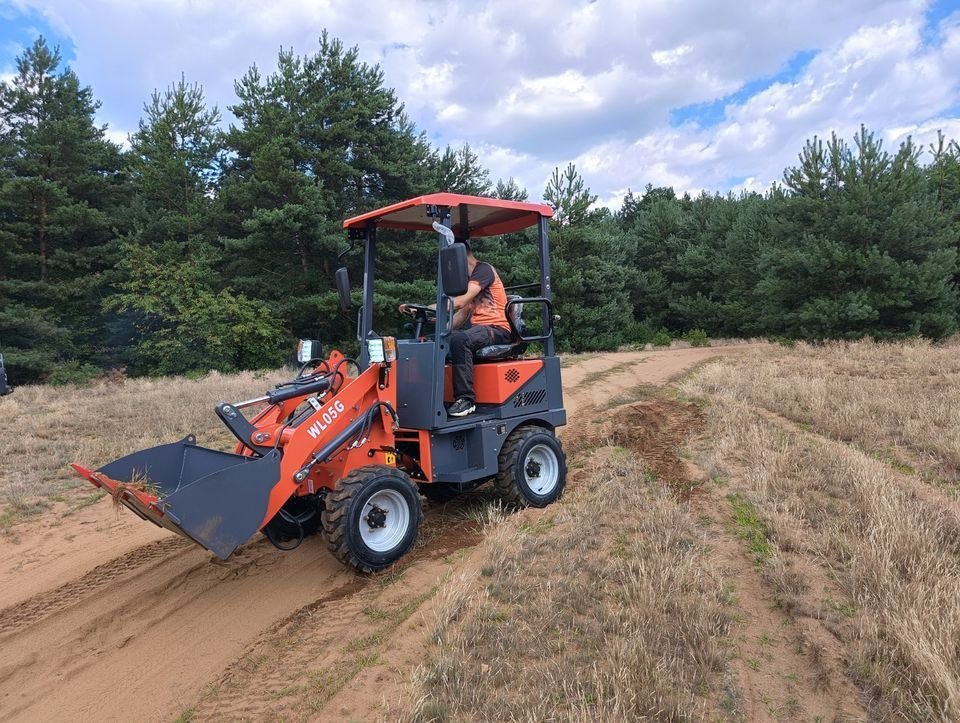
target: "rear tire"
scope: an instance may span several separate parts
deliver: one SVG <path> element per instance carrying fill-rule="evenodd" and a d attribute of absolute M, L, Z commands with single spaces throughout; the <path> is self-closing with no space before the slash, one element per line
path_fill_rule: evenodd
<path fill-rule="evenodd" d="M 496 488 L 508 503 L 518 506 L 545 507 L 558 499 L 564 490 L 566 479 L 566 457 L 560 442 L 552 431 L 536 426 L 526 426 L 515 429 L 508 438 L 499 455 L 499 471 L 495 481 Z"/>
<path fill-rule="evenodd" d="M 373 572 L 389 566 L 409 550 L 415 541 L 422 521 L 422 509 L 419 494 L 407 475 L 397 468 L 375 465 L 355 469 L 339 481 L 333 491 L 326 496 L 325 508 L 321 515 L 323 536 L 334 556 L 344 564 L 364 572 Z"/>

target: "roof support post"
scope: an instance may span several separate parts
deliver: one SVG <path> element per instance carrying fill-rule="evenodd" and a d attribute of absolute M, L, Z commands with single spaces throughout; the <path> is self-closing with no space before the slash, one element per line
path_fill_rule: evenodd
<path fill-rule="evenodd" d="M 541 296 L 552 301 L 552 289 L 548 232 L 548 219 L 541 214 L 538 219 L 538 239 L 541 279 L 540 277 Z M 554 333 L 544 342 L 546 356 L 553 356 L 555 352 L 555 346 Z M 550 324 L 552 326 L 552 320 L 544 319 L 544 325 Z M 545 305 L 544 314 L 548 313 L 549 309 Z"/>
<path fill-rule="evenodd" d="M 376 224 L 370 221 L 365 228 L 364 253 L 364 270 L 362 296 L 362 304 L 360 312 L 359 336 L 360 348 L 360 356 L 359 360 L 361 371 L 366 369 L 369 364 L 369 355 L 366 342 L 368 334 L 373 330 L 373 310 L 376 251 Z"/>
<path fill-rule="evenodd" d="M 468 241 L 470 237 L 468 210 L 467 204 L 459 204 L 459 223 L 460 233 L 459 240 Z"/>
<path fill-rule="evenodd" d="M 438 233 L 436 318 L 435 324 L 434 365 L 435 372 L 433 376 L 434 425 L 438 426 L 446 421 L 446 413 L 444 405 L 445 371 L 446 358 L 449 348 L 447 328 L 452 312 L 448 315 L 447 298 L 443 285 L 439 259 L 439 252 L 446 243 L 443 234 Z M 434 219 L 448 228 L 452 228 L 452 219 L 449 207 L 439 207 L 439 218 Z"/>

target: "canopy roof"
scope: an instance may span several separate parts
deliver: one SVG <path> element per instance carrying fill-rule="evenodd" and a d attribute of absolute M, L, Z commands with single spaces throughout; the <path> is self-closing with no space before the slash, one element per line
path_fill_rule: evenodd
<path fill-rule="evenodd" d="M 433 219 L 427 215 L 425 205 L 450 206 L 454 234 L 458 237 L 482 237 L 515 232 L 537 224 L 540 217 L 552 218 L 553 210 L 549 205 L 517 202 L 491 198 L 445 193 L 436 193 L 422 196 L 395 204 L 348 219 L 342 223 L 345 229 L 362 229 L 371 221 L 376 223 L 378 227 L 410 230 L 431 231 Z M 465 234 L 460 227 L 460 209 L 461 204 L 466 206 L 469 229 L 469 234 Z"/>

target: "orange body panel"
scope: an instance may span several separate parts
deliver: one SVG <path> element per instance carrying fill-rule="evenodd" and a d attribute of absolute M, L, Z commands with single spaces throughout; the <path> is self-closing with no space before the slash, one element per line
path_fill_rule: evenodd
<path fill-rule="evenodd" d="M 543 368 L 543 361 L 539 359 L 487 362 L 474 365 L 474 389 L 477 404 L 503 404 L 538 372 Z M 452 366 L 448 364 L 445 369 L 445 402 L 453 402 Z"/>
<path fill-rule="evenodd" d="M 366 413 L 378 402 L 386 402 L 396 408 L 396 389 L 390 367 L 374 363 L 356 378 L 345 380 L 337 393 L 326 397 L 323 406 L 296 428 L 275 429 L 273 433 L 281 435 L 280 444 L 283 449 L 280 480 L 271 491 L 267 511 L 261 526 L 269 522 L 291 495 L 304 486 L 311 492 L 319 488 L 333 489 L 338 480 L 354 469 L 370 464 L 385 463 L 387 454 L 392 454 L 395 447 L 393 420 L 389 413 L 381 408 L 379 412 L 380 424 L 374 423 L 368 433 L 366 443 L 354 449 L 343 449 L 327 462 L 316 464 L 302 486 L 294 480 L 294 475 L 310 460 L 312 455 L 333 439 L 361 415 Z M 264 428 L 258 420 L 257 428 Z"/>

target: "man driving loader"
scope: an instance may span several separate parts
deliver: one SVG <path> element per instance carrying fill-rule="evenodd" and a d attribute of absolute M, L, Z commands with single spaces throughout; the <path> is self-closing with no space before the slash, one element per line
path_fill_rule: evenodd
<path fill-rule="evenodd" d="M 513 335 L 506 317 L 507 296 L 502 282 L 494 267 L 488 263 L 479 261 L 474 255 L 469 241 L 457 241 L 467 248 L 468 292 L 454 299 L 454 330 L 450 335 L 450 360 L 453 366 L 453 383 L 454 401 L 447 409 L 448 416 L 461 417 L 472 413 L 476 410 L 473 376 L 474 352 L 485 346 L 510 343 Z M 403 313 L 413 313 L 408 304 L 401 304 L 399 310 Z M 462 328 L 468 321 L 470 325 L 467 329 Z"/>

